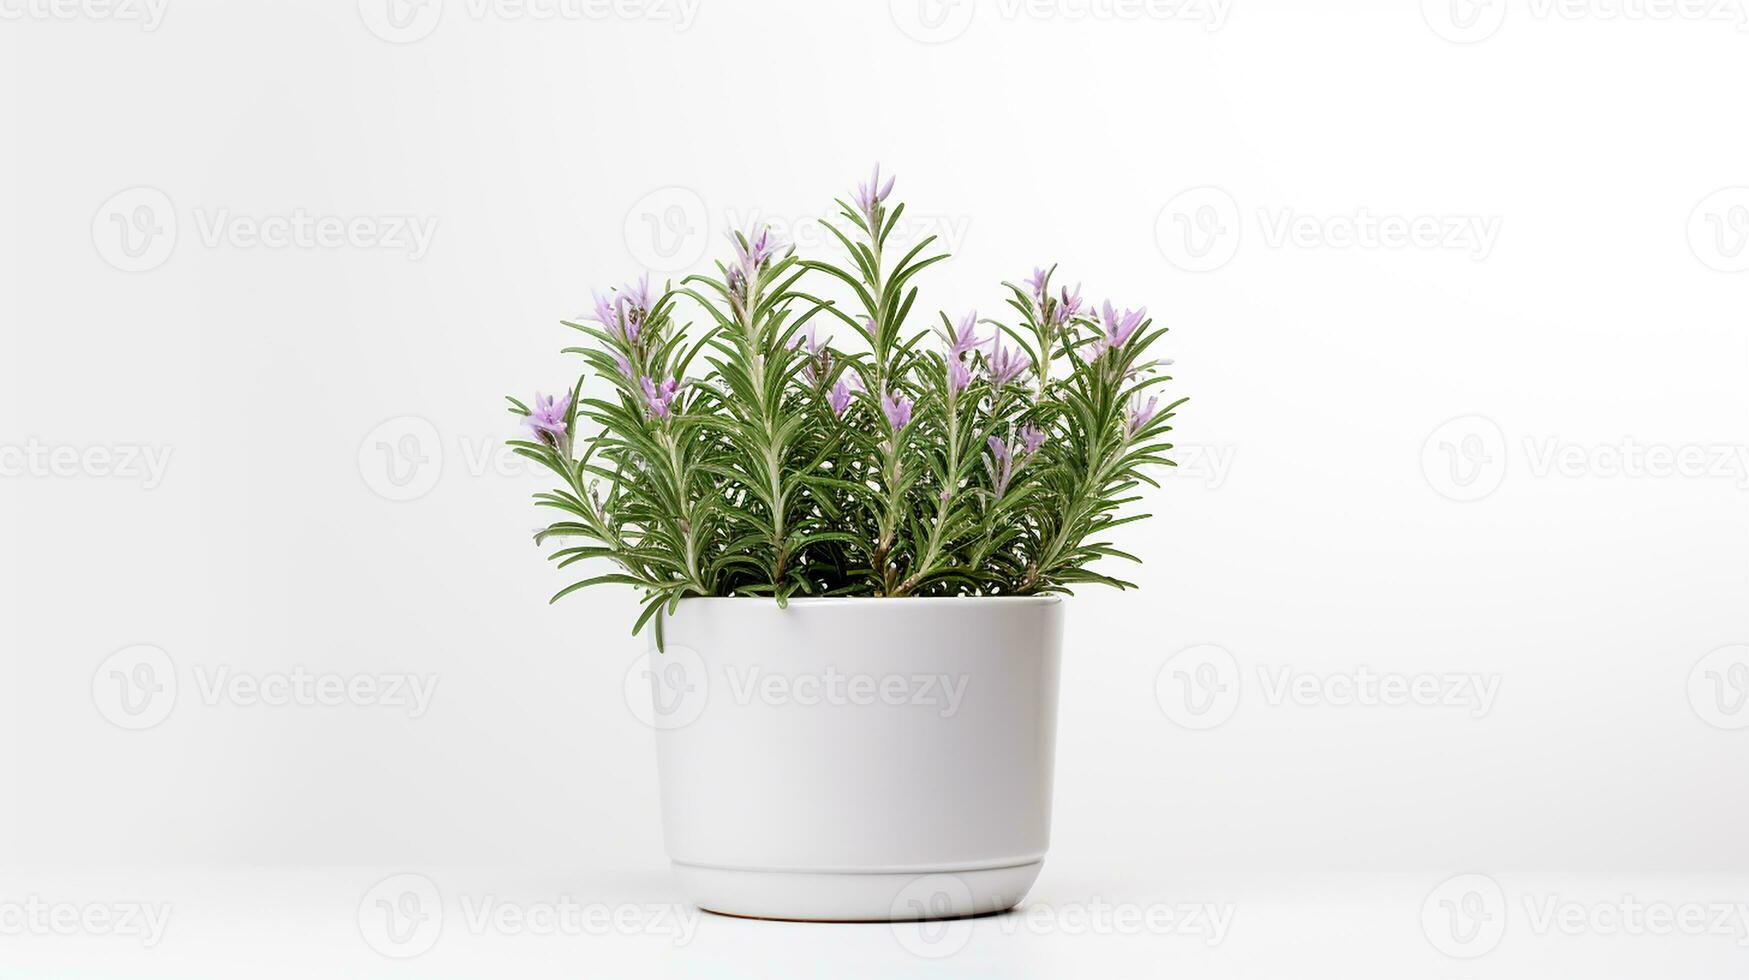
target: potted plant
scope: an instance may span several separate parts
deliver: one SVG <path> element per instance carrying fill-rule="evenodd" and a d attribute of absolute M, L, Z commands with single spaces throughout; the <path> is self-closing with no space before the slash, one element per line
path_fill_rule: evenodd
<path fill-rule="evenodd" d="M 597 384 L 510 405 L 533 433 L 513 446 L 557 475 L 558 486 L 535 497 L 560 517 L 537 536 L 566 544 L 550 556 L 561 566 L 600 565 L 553 597 L 594 585 L 630 585 L 644 594 L 634 633 L 651 627 L 650 667 L 667 847 L 687 894 L 704 909 L 760 917 L 833 920 L 934 918 L 1003 910 L 1018 903 L 1037 876 L 1048 842 L 1062 608 L 1060 597 L 1079 584 L 1130 585 L 1093 566 L 1105 558 L 1137 560 L 1112 545 L 1108 532 L 1147 515 L 1125 513 L 1153 465 L 1168 465 L 1167 421 L 1182 400 L 1162 404 L 1165 362 L 1147 354 L 1162 334 L 1141 310 L 1094 309 L 1046 268 L 1006 288 L 1006 317 L 919 315 L 915 279 L 944 256 L 929 237 L 900 253 L 891 237 L 903 210 L 877 169 L 826 226 L 847 255 L 843 262 L 799 256 L 764 230 L 732 235 L 734 254 L 708 274 L 653 288 L 647 276 L 597 299 L 592 315 L 566 324 L 585 336 L 580 353 Z"/>

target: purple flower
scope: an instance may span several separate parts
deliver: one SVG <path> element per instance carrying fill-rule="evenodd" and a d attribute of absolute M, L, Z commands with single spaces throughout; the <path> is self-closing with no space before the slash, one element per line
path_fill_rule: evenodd
<path fill-rule="evenodd" d="M 653 305 L 650 295 L 648 276 L 646 272 L 638 281 L 626 285 L 606 296 L 598 292 L 594 294 L 595 310 L 590 316 L 611 332 L 617 335 L 629 346 L 637 344 L 640 332 Z"/>
<path fill-rule="evenodd" d="M 1014 455 L 1010 446 L 997 436 L 991 434 L 986 441 L 991 455 L 984 460 L 986 469 L 989 475 L 997 497 L 1004 495 L 1014 473 Z"/>
<path fill-rule="evenodd" d="M 890 394 L 883 394 L 881 400 L 882 409 L 890 425 L 895 433 L 900 431 L 911 421 L 913 406 L 912 401 L 896 393 Z"/>
<path fill-rule="evenodd" d="M 792 349 L 805 346 L 808 356 L 808 363 L 803 366 L 801 373 L 804 380 L 809 386 L 817 386 L 829 371 L 832 363 L 830 349 L 818 341 L 814 327 L 810 324 L 803 333 L 796 334 L 792 339 L 790 345 Z M 830 343 L 830 337 L 826 343 Z"/>
<path fill-rule="evenodd" d="M 987 438 L 987 443 L 993 457 L 999 464 L 1006 465 L 1012 461 L 1012 454 L 1007 444 L 999 436 L 992 435 Z"/>
<path fill-rule="evenodd" d="M 729 267 L 727 275 L 727 285 L 731 310 L 735 317 L 740 320 L 745 314 L 746 310 L 748 286 L 748 277 L 740 265 Z"/>
<path fill-rule="evenodd" d="M 975 309 L 962 317 L 953 331 L 936 331 L 949 349 L 949 361 L 956 360 L 981 345 L 975 334 L 977 318 Z"/>
<path fill-rule="evenodd" d="M 543 396 L 537 392 L 530 413 L 524 421 L 540 441 L 555 447 L 563 447 L 567 442 L 567 418 L 571 396 L 571 392 L 567 391 L 559 396 Z"/>
<path fill-rule="evenodd" d="M 969 385 L 972 377 L 971 366 L 957 357 L 949 360 L 947 371 L 948 386 L 951 394 L 957 395 Z"/>
<path fill-rule="evenodd" d="M 618 331 L 619 316 L 614 303 L 612 295 L 604 295 L 597 290 L 594 294 L 595 310 L 588 316 L 611 330 Z"/>
<path fill-rule="evenodd" d="M 1126 437 L 1132 436 L 1148 424 L 1154 417 L 1158 410 L 1158 397 L 1150 396 L 1145 404 L 1142 403 L 1140 392 L 1132 398 L 1126 423 Z"/>
<path fill-rule="evenodd" d="M 632 309 L 641 313 L 647 313 L 653 306 L 649 285 L 649 275 L 646 271 L 636 282 L 626 284 L 620 291 L 620 295 Z"/>
<path fill-rule="evenodd" d="M 625 356 L 615 349 L 611 354 L 616 366 L 622 375 L 628 378 L 632 376 L 633 372 L 632 366 Z"/>
<path fill-rule="evenodd" d="M 1081 314 L 1083 301 L 1080 292 L 1080 284 L 1076 285 L 1072 293 L 1067 286 L 1060 288 L 1058 297 L 1051 297 L 1049 290 L 1049 281 L 1054 269 L 1049 270 L 1036 266 L 1032 274 L 1026 281 L 1035 308 L 1036 320 L 1043 327 L 1060 327 Z"/>
<path fill-rule="evenodd" d="M 741 269 L 746 276 L 751 278 L 756 271 L 770 260 L 780 246 L 768 227 L 762 227 L 755 234 L 744 237 L 736 234 L 731 234 Z"/>
<path fill-rule="evenodd" d="M 852 401 L 852 391 L 841 377 L 828 396 L 828 403 L 834 413 L 837 417 L 842 418 Z"/>
<path fill-rule="evenodd" d="M 1029 423 L 1016 433 L 1011 427 L 1010 437 L 1006 442 L 993 434 L 986 439 L 991 456 L 984 461 L 997 497 L 1004 495 L 1013 478 L 1045 441 L 1046 435 Z"/>
<path fill-rule="evenodd" d="M 1080 292 L 1080 284 L 1077 284 L 1073 295 L 1066 286 L 1061 289 L 1060 298 L 1053 312 L 1055 321 L 1059 324 L 1067 323 L 1071 319 L 1081 314 L 1083 301 Z"/>
<path fill-rule="evenodd" d="M 598 292 L 594 294 L 595 308 L 591 318 L 602 324 L 609 332 L 616 335 L 629 345 L 636 343 L 641 321 L 630 316 L 624 295 L 617 291 L 605 296 Z"/>
<path fill-rule="evenodd" d="M 667 419 L 671 417 L 678 384 L 676 379 L 670 378 L 663 381 L 658 385 L 647 376 L 640 379 L 648 410 L 652 417 Z"/>
<path fill-rule="evenodd" d="M 965 362 L 964 356 L 981 345 L 975 331 L 977 319 L 976 311 L 971 311 L 962 317 L 954 329 L 937 331 L 947 348 L 947 376 L 950 393 L 956 395 L 968 386 L 972 378 L 971 366 Z"/>
<path fill-rule="evenodd" d="M 998 389 L 1013 380 L 1030 367 L 1030 361 L 1020 349 L 1007 349 L 1002 346 L 1001 335 L 999 331 L 992 339 L 992 347 L 986 358 L 992 387 Z"/>
<path fill-rule="evenodd" d="M 854 197 L 854 202 L 872 230 L 876 220 L 876 212 L 891 192 L 896 178 L 890 176 L 884 185 L 881 185 L 879 163 L 874 168 L 870 181 L 859 184 Z"/>
<path fill-rule="evenodd" d="M 1128 340 L 1145 319 L 1147 309 L 1125 310 L 1120 316 L 1110 302 L 1105 301 L 1102 308 L 1103 328 L 1104 333 L 1099 342 L 1101 346 L 1100 351 L 1121 348 Z"/>

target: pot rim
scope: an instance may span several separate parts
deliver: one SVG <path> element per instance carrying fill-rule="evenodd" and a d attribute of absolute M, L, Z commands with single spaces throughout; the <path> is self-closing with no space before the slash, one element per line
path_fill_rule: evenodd
<path fill-rule="evenodd" d="M 1063 596 L 1049 595 L 1005 596 L 912 596 L 896 597 L 868 596 L 790 597 L 788 604 L 813 606 L 828 605 L 871 604 L 906 605 L 924 603 L 979 605 L 989 604 L 1038 605 L 1061 604 Z M 679 600 L 681 605 L 692 603 L 708 604 L 728 603 L 777 605 L 770 596 L 688 596 Z"/>

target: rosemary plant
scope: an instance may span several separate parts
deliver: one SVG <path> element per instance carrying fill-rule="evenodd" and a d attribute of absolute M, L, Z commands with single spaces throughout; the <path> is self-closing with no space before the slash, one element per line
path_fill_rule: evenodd
<path fill-rule="evenodd" d="M 843 247 L 848 263 L 799 257 L 765 231 L 733 236 L 733 255 L 710 275 L 691 275 L 656 292 L 646 277 L 596 299 L 592 315 L 566 324 L 588 340 L 571 348 L 606 385 L 599 397 L 585 394 L 582 378 L 566 393 L 509 403 L 533 434 L 510 445 L 556 474 L 559 486 L 535 495 L 538 505 L 561 512 L 536 538 L 566 543 L 551 555 L 561 569 L 597 558 L 611 570 L 574 581 L 552 599 L 595 584 L 633 585 L 645 595 L 635 634 L 658 612 L 692 596 L 901 596 L 1022 595 L 1066 592 L 1083 583 L 1132 586 L 1092 567 L 1102 558 L 1140 560 L 1112 546 L 1108 533 L 1147 514 L 1124 513 L 1154 465 L 1170 465 L 1167 423 L 1183 398 L 1163 405 L 1155 388 L 1170 379 L 1147 353 L 1164 332 L 1139 310 L 1092 309 L 1075 290 L 1055 284 L 1055 269 L 1038 269 L 1022 284 L 1005 283 L 1007 319 L 938 315 L 933 330 L 913 327 L 918 274 L 945 257 L 928 237 L 900 254 L 888 245 L 905 205 L 886 205 L 894 184 L 877 169 L 825 226 Z M 700 322 L 681 322 L 682 307 Z"/>

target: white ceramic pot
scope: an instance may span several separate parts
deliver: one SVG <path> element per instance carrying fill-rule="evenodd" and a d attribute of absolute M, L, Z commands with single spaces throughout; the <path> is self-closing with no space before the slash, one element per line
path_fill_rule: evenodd
<path fill-rule="evenodd" d="M 1049 836 L 1062 618 L 1062 602 L 1053 596 L 1004 598 L 800 599 L 781 609 L 772 600 L 744 598 L 687 599 L 664 624 L 666 652 L 649 652 L 666 846 L 684 891 L 701 908 L 735 915 L 802 920 L 859 921 L 955 917 L 1009 909 L 1020 902 L 1040 871 Z"/>

